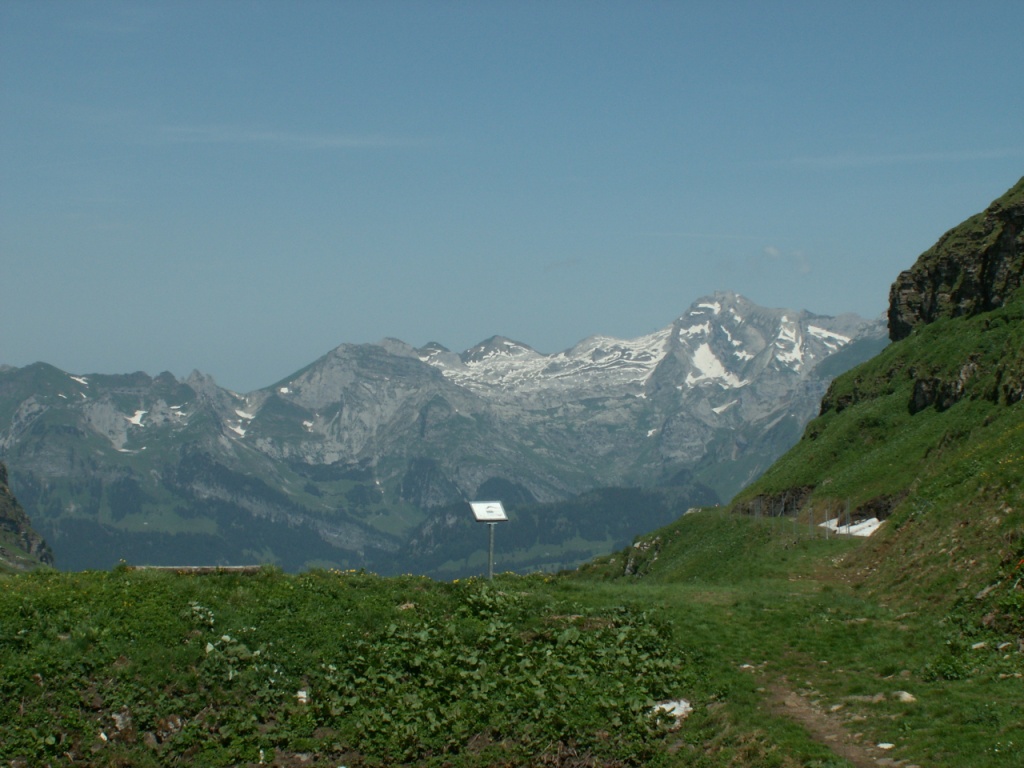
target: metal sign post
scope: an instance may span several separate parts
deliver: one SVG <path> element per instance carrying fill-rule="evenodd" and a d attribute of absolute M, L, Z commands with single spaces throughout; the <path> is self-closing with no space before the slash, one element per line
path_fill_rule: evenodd
<path fill-rule="evenodd" d="M 469 502 L 476 521 L 488 523 L 489 533 L 488 568 L 488 579 L 493 581 L 494 549 L 494 532 L 496 523 L 509 520 L 500 501 L 486 501 L 484 502 Z"/>
<path fill-rule="evenodd" d="M 494 550 L 495 522 L 488 522 L 489 534 L 488 579 L 493 581 Z"/>

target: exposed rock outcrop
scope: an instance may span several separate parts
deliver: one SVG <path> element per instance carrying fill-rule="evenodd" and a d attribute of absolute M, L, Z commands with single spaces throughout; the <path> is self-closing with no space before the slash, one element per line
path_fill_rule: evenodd
<path fill-rule="evenodd" d="M 909 411 L 912 415 L 932 406 L 941 411 L 949 408 L 961 399 L 966 391 L 968 383 L 978 370 L 977 356 L 972 356 L 961 367 L 955 378 L 947 379 L 931 376 L 919 376 L 915 378 L 912 398 L 908 406 Z"/>
<path fill-rule="evenodd" d="M 801 510 L 808 501 L 815 490 L 814 486 L 804 486 L 789 489 L 776 493 L 761 494 L 736 503 L 734 507 L 735 511 L 752 516 L 775 517 L 795 514 Z"/>
<path fill-rule="evenodd" d="M 891 287 L 888 316 L 890 339 L 896 342 L 908 336 L 916 326 L 947 317 L 970 316 L 1002 306 L 1010 295 L 1024 284 L 1024 177 L 1017 184 L 985 210 L 947 232 L 933 247 L 921 255 L 913 267 L 901 273 Z"/>
<path fill-rule="evenodd" d="M 19 569 L 30 566 L 25 561 L 26 554 L 44 564 L 53 565 L 54 561 L 53 553 L 45 541 L 32 527 L 29 519 L 9 489 L 7 482 L 7 470 L 5 465 L 0 462 L 0 561 Z"/>

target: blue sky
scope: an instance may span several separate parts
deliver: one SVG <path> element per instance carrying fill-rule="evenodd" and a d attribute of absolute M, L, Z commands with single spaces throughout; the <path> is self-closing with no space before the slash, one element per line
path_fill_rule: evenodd
<path fill-rule="evenodd" d="M 594 333 L 629 338 L 666 326 L 698 297 L 716 290 L 736 290 L 764 306 L 881 315 L 892 280 L 946 230 L 984 207 L 1024 175 L 1022 2 L 598 2 L 303 2 L 76 2 L 4 0 L 0 11 L 0 363 L 22 366 L 41 359 L 76 374 L 201 370 L 241 392 L 271 385 L 339 344 L 397 337 L 417 346 L 435 340 L 459 352 L 496 333 L 554 353 Z"/>

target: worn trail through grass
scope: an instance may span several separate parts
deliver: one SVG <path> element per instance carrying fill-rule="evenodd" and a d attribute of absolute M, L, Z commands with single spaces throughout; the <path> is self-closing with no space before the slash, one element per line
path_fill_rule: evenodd
<path fill-rule="evenodd" d="M 916 608 L 869 585 L 877 569 L 858 555 L 858 541 L 795 541 L 765 535 L 761 554 L 747 552 L 751 572 L 738 574 L 733 563 L 724 579 L 710 568 L 704 573 L 676 570 L 668 580 L 655 568 L 638 578 L 586 583 L 589 599 L 645 604 L 673 622 L 676 642 L 691 653 L 698 649 L 704 687 L 692 692 L 696 711 L 687 725 L 686 747 L 677 751 L 676 765 L 746 766 L 887 766 L 962 765 L 999 767 L 1015 765 L 1007 751 L 1024 737 L 1024 711 L 1021 706 L 1022 655 L 983 627 L 973 627 L 961 613 L 933 600 Z M 703 524 L 704 542 L 680 542 L 678 546 L 714 551 L 733 545 L 734 521 L 707 519 Z M 671 534 L 663 534 L 661 558 L 673 558 Z"/>

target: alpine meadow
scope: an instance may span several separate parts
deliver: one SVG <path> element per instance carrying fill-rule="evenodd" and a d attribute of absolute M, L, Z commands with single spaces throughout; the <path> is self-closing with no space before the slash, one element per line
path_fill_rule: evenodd
<path fill-rule="evenodd" d="M 247 396 L 222 390 L 207 377 L 73 375 L 44 364 L 0 371 L 0 481 L 0 760 L 11 766 L 484 766 L 866 768 L 870 766 L 999 768 L 1019 765 L 1024 751 L 1024 185 L 1024 178 L 984 210 L 949 231 L 892 282 L 886 342 L 874 321 L 764 309 L 732 293 L 703 297 L 665 330 L 639 340 L 590 339 L 561 355 L 546 356 L 500 336 L 460 355 L 436 345 L 344 345 L 289 378 Z M 483 529 L 467 521 L 469 496 L 505 498 L 510 551 L 493 580 L 482 578 Z M 156 554 L 171 540 L 193 561 L 162 562 Z M 87 560 L 98 546 L 110 563 Z M 503 438 L 485 451 L 484 434 Z"/>

